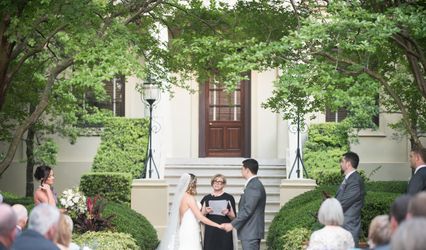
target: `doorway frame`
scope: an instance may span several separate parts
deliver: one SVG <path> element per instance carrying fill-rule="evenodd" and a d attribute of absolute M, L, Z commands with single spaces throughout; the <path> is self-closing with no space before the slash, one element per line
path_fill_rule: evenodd
<path fill-rule="evenodd" d="M 248 80 L 241 81 L 241 86 L 245 85 L 244 86 L 244 97 L 241 101 L 242 106 L 242 110 L 243 136 L 241 140 L 245 143 L 242 144 L 242 155 L 239 157 L 250 158 L 251 154 L 251 73 L 248 73 Z M 208 110 L 209 106 L 208 101 L 210 101 L 206 97 L 206 90 L 208 91 L 208 82 L 200 84 L 199 93 L 199 141 L 199 158 L 211 157 L 212 156 L 207 156 L 206 139 L 208 132 Z M 226 157 L 232 158 L 228 156 L 222 156 Z"/>

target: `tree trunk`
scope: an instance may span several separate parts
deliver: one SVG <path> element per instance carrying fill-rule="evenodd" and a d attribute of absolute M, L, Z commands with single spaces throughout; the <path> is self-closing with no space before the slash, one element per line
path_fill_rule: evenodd
<path fill-rule="evenodd" d="M 48 77 L 46 85 L 44 90 L 40 98 L 40 102 L 36 106 L 34 110 L 29 117 L 26 118 L 17 128 L 10 144 L 7 152 L 4 158 L 0 163 L 0 175 L 1 177 L 10 165 L 13 159 L 19 144 L 24 134 L 32 124 L 36 123 L 39 118 L 43 113 L 48 106 L 50 93 L 57 76 L 66 69 L 73 64 L 73 58 L 68 58 L 70 59 L 65 59 L 52 68 Z"/>
<path fill-rule="evenodd" d="M 32 197 L 33 195 L 34 189 L 33 178 L 33 174 L 35 162 L 34 155 L 34 142 L 36 129 L 35 131 L 35 125 L 31 125 L 27 131 L 26 148 L 27 165 L 26 166 L 26 196 L 28 197 Z M 31 104 L 30 111 L 31 114 L 34 110 L 34 108 Z"/>

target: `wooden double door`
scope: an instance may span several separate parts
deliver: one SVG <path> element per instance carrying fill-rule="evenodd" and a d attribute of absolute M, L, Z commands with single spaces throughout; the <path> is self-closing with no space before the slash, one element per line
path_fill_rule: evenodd
<path fill-rule="evenodd" d="M 250 157 L 250 79 L 239 83 L 233 93 L 227 93 L 223 87 L 210 82 L 204 85 L 200 94 L 199 147 L 199 157 Z"/>

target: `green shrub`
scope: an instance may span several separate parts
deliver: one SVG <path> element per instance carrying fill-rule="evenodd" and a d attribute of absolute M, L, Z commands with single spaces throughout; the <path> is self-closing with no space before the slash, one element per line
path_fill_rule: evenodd
<path fill-rule="evenodd" d="M 277 249 L 281 249 L 284 244 L 283 237 L 288 231 L 297 228 L 305 228 L 312 231 L 318 230 L 321 226 L 317 221 L 317 212 L 323 199 L 322 193 L 326 192 L 333 195 L 337 189 L 337 185 L 326 185 L 318 187 L 314 190 L 307 192 L 292 199 L 283 206 L 273 220 L 268 230 L 267 241 L 268 249 L 274 250 Z"/>
<path fill-rule="evenodd" d="M 323 199 L 323 191 L 334 197 L 339 185 L 321 185 L 314 190 L 307 192 L 292 199 L 283 206 L 273 220 L 269 228 L 267 239 L 267 243 L 268 249 L 281 249 L 285 243 L 283 237 L 288 232 L 296 228 L 304 228 L 313 231 L 320 229 L 323 226 L 318 223 L 316 218 L 317 212 Z M 396 197 L 405 192 L 407 183 L 390 181 L 391 182 L 372 182 L 365 185 L 367 193 L 365 199 L 365 204 L 361 214 L 362 224 L 362 233 L 360 239 L 365 241 L 368 231 L 368 227 L 371 219 L 378 215 L 384 214 L 388 214 L 390 206 Z"/>
<path fill-rule="evenodd" d="M 104 216 L 115 215 L 112 222 L 116 231 L 130 234 L 136 241 L 141 250 L 151 250 L 155 249 L 159 242 L 156 232 L 154 228 L 146 218 L 142 215 L 136 212 L 130 208 L 122 204 L 112 203 L 108 203 L 103 213 Z"/>
<path fill-rule="evenodd" d="M 376 192 L 370 191 L 366 194 L 364 206 L 361 212 L 361 226 L 362 230 L 361 235 L 367 239 L 369 225 L 371 221 L 374 217 L 378 215 L 389 214 L 391 204 L 401 193 L 386 192 L 380 191 Z"/>
<path fill-rule="evenodd" d="M 284 245 L 283 244 L 282 250 L 303 250 L 305 242 L 308 241 L 311 233 L 311 231 L 305 228 L 295 228 L 293 229 L 288 231 L 282 238 Z"/>
<path fill-rule="evenodd" d="M 86 196 L 93 197 L 99 195 L 103 198 L 110 201 L 119 202 L 129 203 L 130 199 L 132 176 L 128 173 L 99 172 L 89 173 L 82 175 L 80 182 L 80 189 Z"/>
<path fill-rule="evenodd" d="M 304 161 L 309 177 L 315 179 L 318 185 L 325 184 L 337 184 L 341 182 L 339 162 L 342 155 L 349 150 L 348 129 L 343 123 L 324 123 L 320 124 L 314 124 L 309 127 L 308 135 L 308 139 L 304 145 Z"/>
<path fill-rule="evenodd" d="M 309 126 L 308 136 L 308 140 L 305 145 L 304 144 L 305 149 L 309 149 L 315 151 L 322 151 L 331 148 L 344 148 L 348 149 L 349 142 L 348 137 L 348 128 L 342 123 L 338 123 L 326 122 L 328 123 L 314 124 Z"/>
<path fill-rule="evenodd" d="M 86 246 L 94 250 L 96 249 L 109 250 L 140 250 L 134 239 L 129 234 L 113 232 L 94 232 L 90 231 L 78 236 L 73 239 L 75 243 L 81 246 L 81 247 Z"/>
<path fill-rule="evenodd" d="M 115 118 L 111 118 L 106 121 L 104 131 L 101 137 L 101 143 L 93 162 L 92 169 L 95 172 L 120 172 L 131 173 L 134 178 L 139 177 L 144 169 L 144 163 L 148 141 L 148 121 L 145 119 L 132 119 L 116 117 Z"/>
<path fill-rule="evenodd" d="M 0 193 L 3 197 L 3 199 L 13 199 L 22 198 L 19 196 L 9 192 L 3 191 L 0 190 Z"/>
<path fill-rule="evenodd" d="M 340 185 L 340 183 L 342 183 L 344 177 L 343 176 L 340 170 L 340 168 L 335 168 L 337 169 L 316 169 L 311 171 L 311 173 L 310 178 L 315 179 L 317 184 L 320 185 L 325 185 L 323 184 L 332 185 Z M 366 184 L 369 180 L 366 175 L 364 170 L 359 170 L 358 172 Z"/>
<path fill-rule="evenodd" d="M 311 149 L 305 149 L 304 154 L 304 162 L 308 170 L 313 171 L 319 169 L 329 169 L 340 170 L 340 160 L 342 155 L 349 150 L 346 148 L 329 148 L 331 149 L 315 151 Z"/>
<path fill-rule="evenodd" d="M 340 167 L 335 169 L 317 169 L 311 170 L 310 175 L 309 177 L 316 180 L 317 185 L 321 185 L 325 184 L 334 185 L 340 184 L 343 180 L 344 177 L 342 175 L 340 171 Z"/>
<path fill-rule="evenodd" d="M 391 181 L 393 182 L 385 181 L 376 181 L 374 182 L 369 182 L 365 184 L 366 191 L 367 190 L 377 192 L 387 192 L 401 194 L 406 192 L 407 190 L 408 182 L 406 181 Z"/>
<path fill-rule="evenodd" d="M 2 192 L 3 198 L 3 202 L 9 204 L 9 205 L 20 204 L 26 207 L 29 213 L 30 210 L 31 211 L 34 206 L 34 201 L 33 197 L 20 197 L 10 193 L 4 192 Z"/>

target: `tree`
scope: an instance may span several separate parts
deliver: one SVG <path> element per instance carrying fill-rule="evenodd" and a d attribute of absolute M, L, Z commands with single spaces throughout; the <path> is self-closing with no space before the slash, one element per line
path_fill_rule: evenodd
<path fill-rule="evenodd" d="M 182 6 L 177 8 L 176 14 L 167 19 L 164 23 L 171 31 L 172 37 L 169 47 L 170 56 L 168 62 L 173 72 L 178 72 L 180 76 L 186 79 L 196 76 L 200 84 L 214 78 L 217 84 L 224 85 L 231 91 L 235 88 L 236 84 L 246 76 L 246 72 L 258 65 L 254 62 L 241 60 L 240 64 L 236 63 L 229 65 L 229 58 L 233 55 L 240 55 L 246 50 L 257 44 L 267 44 L 278 40 L 295 28 L 297 23 L 293 11 L 280 1 L 272 0 L 247 1 L 239 0 L 233 6 L 217 1 L 211 1 L 207 7 L 202 1 L 190 1 L 189 6 Z M 258 52 L 250 50 L 254 54 Z"/>
<path fill-rule="evenodd" d="M 380 112 L 397 112 L 401 114 L 401 120 L 392 126 L 401 129 L 409 138 L 413 147 L 422 147 L 420 139 L 422 131 L 426 131 L 425 122 L 426 94 L 425 75 L 426 63 L 424 54 L 426 47 L 425 5 L 420 1 L 338 1 L 328 1 L 323 5 L 313 4 L 305 6 L 298 6 L 295 11 L 304 14 L 299 16 L 300 26 L 293 32 L 277 41 L 266 44 L 260 43 L 227 57 L 227 68 L 248 68 L 261 70 L 277 66 L 281 71 L 281 75 L 277 82 L 273 95 L 264 106 L 281 113 L 285 119 L 297 120 L 297 116 L 317 112 L 323 112 L 327 107 L 335 110 L 341 106 L 349 110 L 349 116 L 346 120 L 347 124 L 355 128 L 372 127 L 371 117 L 379 112 L 375 99 L 380 95 Z"/>
<path fill-rule="evenodd" d="M 246 44 L 250 44 L 254 41 L 264 41 L 277 39 L 287 32 L 282 26 L 291 26 L 294 22 L 288 19 L 288 12 L 274 2 L 265 0 L 254 2 L 239 1 L 235 8 L 212 1 L 208 8 L 203 6 L 202 1 L 196 0 L 181 4 L 177 1 L 150 0 L 144 1 L 128 0 L 124 1 L 88 0 L 64 1 L 23 1 L 1 1 L 0 6 L 2 20 L 0 24 L 0 95 L 0 111 L 1 141 L 9 141 L 10 145 L 0 164 L 0 175 L 8 168 L 19 144 L 26 132 L 27 156 L 27 196 L 32 193 L 32 174 L 36 158 L 34 151 L 38 152 L 40 141 L 45 140 L 49 134 L 59 133 L 75 140 L 76 134 L 75 125 L 82 119 L 87 119 L 89 115 L 100 114 L 96 108 L 88 106 L 85 102 L 85 96 L 89 91 L 95 98 L 102 98 L 105 93 L 103 82 L 112 78 L 118 74 L 133 75 L 142 78 L 149 69 L 151 76 L 183 87 L 185 80 L 197 74 L 199 79 L 206 79 L 215 74 L 219 76 L 224 72 L 218 70 L 219 66 L 226 54 L 237 51 Z M 159 24 L 166 25 L 174 36 L 173 42 L 168 47 L 156 38 Z M 180 81 L 173 76 L 169 72 L 180 72 Z M 258 32 L 260 28 L 264 31 L 267 26 L 269 32 Z M 216 53 L 215 48 L 221 49 L 222 53 Z M 239 75 L 239 71 L 234 71 L 234 75 Z"/>
<path fill-rule="evenodd" d="M 151 15 L 163 15 L 168 12 L 169 8 L 162 6 L 162 0 L 135 1 L 91 1 L 87 0 L 65 1 L 46 1 L 1 1 L 0 6 L 1 20 L 0 27 L 0 117 L 2 129 L 2 139 L 10 139 L 10 145 L 0 164 L 0 174 L 4 173 L 13 158 L 19 143 L 25 132 L 38 122 L 51 120 L 60 125 L 66 122 L 75 123 L 79 116 L 85 115 L 77 112 L 76 108 L 81 106 L 82 96 L 89 91 L 98 96 L 104 93 L 103 82 L 112 78 L 118 74 L 135 75 L 142 78 L 144 74 L 140 59 L 155 65 L 159 57 L 153 55 L 162 53 L 161 44 L 154 35 L 157 29 L 155 20 Z M 47 125 L 52 126 L 52 121 Z"/>

